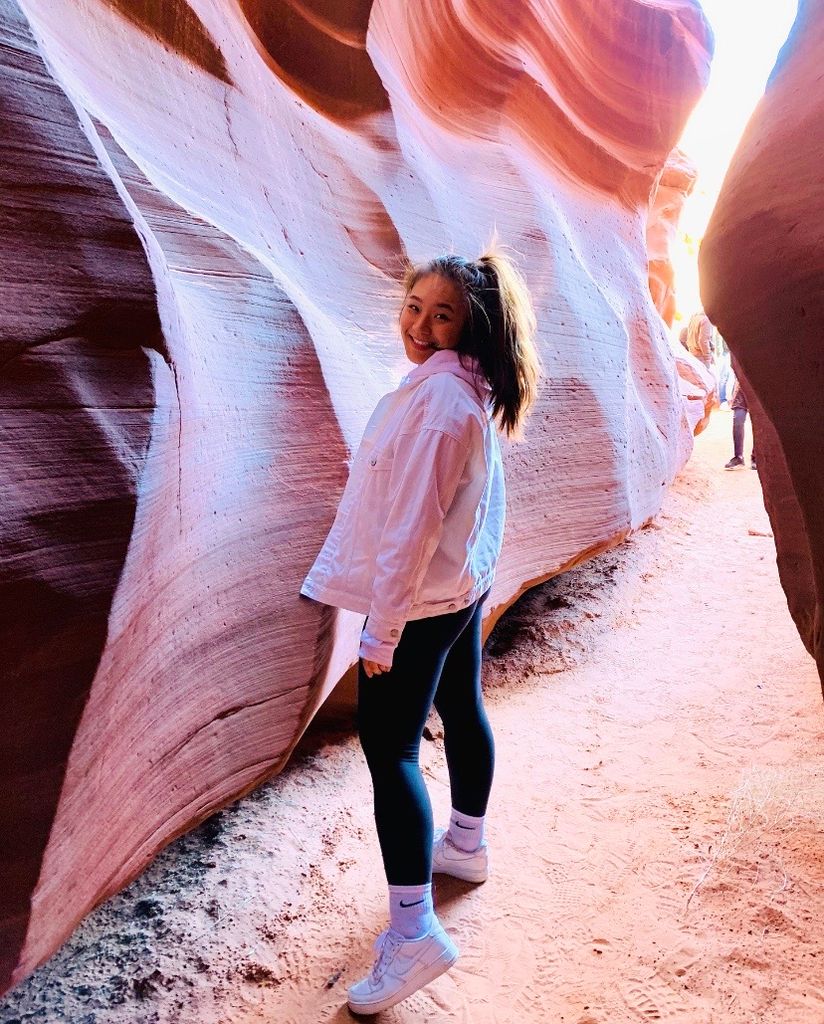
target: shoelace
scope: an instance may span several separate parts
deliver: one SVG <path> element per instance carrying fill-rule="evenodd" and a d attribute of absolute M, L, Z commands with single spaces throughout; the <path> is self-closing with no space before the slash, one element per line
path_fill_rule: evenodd
<path fill-rule="evenodd" d="M 388 967 L 402 944 L 403 939 L 392 934 L 391 930 L 387 930 L 383 935 L 379 954 L 372 970 L 372 977 L 375 982 L 378 983 Z"/>

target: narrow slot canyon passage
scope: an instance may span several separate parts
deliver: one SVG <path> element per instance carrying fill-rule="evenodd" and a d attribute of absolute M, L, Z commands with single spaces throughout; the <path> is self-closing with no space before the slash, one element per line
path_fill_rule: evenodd
<path fill-rule="evenodd" d="M 419 988 L 376 1024 L 824 1024 L 824 764 L 821 483 L 824 250 L 816 141 L 824 115 L 824 3 L 777 0 L 755 18 L 743 0 L 631 0 L 621 5 L 532 0 L 404 4 L 397 0 L 195 3 L 190 0 L 0 0 L 0 158 L 9 187 L 0 244 L 9 254 L 0 340 L 6 402 L 0 403 L 2 704 L 7 722 L 0 810 L 0 1024 L 345 1024 L 348 987 L 368 973 L 388 909 L 368 772 L 345 691 L 360 657 L 368 674 L 400 650 L 393 679 L 414 683 L 370 719 L 381 742 L 405 719 L 429 650 L 411 622 L 469 608 L 485 590 L 500 619 L 485 645 L 484 687 L 497 746 L 497 772 L 486 824 L 493 874 L 479 887 L 436 875 L 434 909 L 461 956 L 431 920 L 427 851 L 416 848 L 420 900 L 400 894 L 371 981 Z M 499 451 L 486 417 L 533 376 L 538 383 L 522 441 Z M 441 721 L 432 713 L 420 755 L 439 827 L 451 806 Z M 455 716 L 484 770 L 483 802 L 456 800 L 474 819 L 486 805 L 490 745 L 478 743 L 477 686 Z M 422 905 L 427 927 L 395 930 L 399 911 Z M 496 261 L 493 243 L 524 277 L 529 303 Z M 410 836 L 379 813 L 383 845 Z M 733 459 L 733 412 L 751 417 Z M 462 360 L 474 351 L 493 400 Z M 532 304 L 542 376 L 530 360 Z M 749 468 L 755 427 L 759 472 Z"/>
<path fill-rule="evenodd" d="M 723 472 L 730 447 L 731 413 L 716 412 L 653 524 L 620 547 L 532 591 L 503 618 L 487 645 L 486 688 L 498 746 L 498 768 L 489 819 L 493 874 L 482 887 L 436 877 L 436 909 L 463 952 L 454 970 L 376 1019 L 397 1024 L 430 1022 L 607 1024 L 656 1020 L 703 1024 L 810 1024 L 824 1020 L 824 942 L 818 924 L 824 916 L 824 838 L 821 827 L 824 738 L 819 677 L 790 619 L 776 572 L 774 546 L 755 471 Z M 282 775 L 171 845 L 137 881 L 87 918 L 53 959 L 4 999 L 1 1020 L 119 1023 L 347 1022 L 346 987 L 368 967 L 368 937 L 383 927 L 385 893 L 371 815 L 369 778 L 351 728 L 315 725 Z M 421 755 L 438 822 L 449 813 L 447 777 L 436 719 Z"/>

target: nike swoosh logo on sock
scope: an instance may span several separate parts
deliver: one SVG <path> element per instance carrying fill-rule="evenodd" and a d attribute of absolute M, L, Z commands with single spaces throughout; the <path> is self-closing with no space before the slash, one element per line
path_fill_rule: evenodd
<path fill-rule="evenodd" d="M 400 901 L 400 908 L 407 908 L 424 903 L 424 899 L 419 900 L 411 903 L 404 903 L 402 899 Z"/>
<path fill-rule="evenodd" d="M 474 830 L 476 826 L 466 826 L 456 821 L 455 823 L 457 827 L 467 830 Z"/>

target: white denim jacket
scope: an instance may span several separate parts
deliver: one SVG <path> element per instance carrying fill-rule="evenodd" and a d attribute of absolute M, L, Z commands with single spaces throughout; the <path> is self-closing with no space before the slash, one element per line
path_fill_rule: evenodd
<path fill-rule="evenodd" d="M 368 615 L 359 656 L 389 666 L 406 621 L 453 612 L 472 603 L 491 586 L 502 543 L 505 517 L 505 487 L 499 442 L 489 403 L 489 388 L 481 375 L 463 367 L 454 350 L 438 350 L 403 379 L 397 389 L 381 398 L 367 425 L 329 535 L 301 587 L 301 593 L 320 602 Z"/>

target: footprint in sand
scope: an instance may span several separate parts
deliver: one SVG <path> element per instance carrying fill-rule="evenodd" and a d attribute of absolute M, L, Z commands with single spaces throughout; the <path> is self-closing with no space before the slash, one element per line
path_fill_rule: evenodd
<path fill-rule="evenodd" d="M 654 1021 L 667 1021 L 681 1019 L 687 1008 L 681 996 L 674 992 L 660 979 L 654 977 L 647 980 L 631 979 L 629 984 L 622 990 L 622 996 L 627 1007 L 637 1020 L 645 1022 Z"/>

